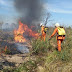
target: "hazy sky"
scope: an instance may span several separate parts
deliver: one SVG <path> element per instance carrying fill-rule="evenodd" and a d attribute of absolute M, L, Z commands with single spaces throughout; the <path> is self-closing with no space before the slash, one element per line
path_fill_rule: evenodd
<path fill-rule="evenodd" d="M 72 25 L 72 0 L 44 0 L 43 5 L 43 6 L 45 10 L 50 12 L 52 16 L 51 15 L 51 20 L 52 18 L 54 23 L 57 22 L 58 22 L 67 26 L 71 25 L 70 26 Z M 14 7 L 14 1 L 12 0 L 0 0 L 0 20 L 2 20 L 6 22 L 15 22 L 16 18 L 18 18 L 19 15 L 18 12 L 17 13 Z"/>
<path fill-rule="evenodd" d="M 19 16 L 18 11 L 17 13 L 14 7 L 14 1 L 12 0 L 0 0 L 0 22 L 2 20 L 7 23 L 11 23 L 15 22 L 17 17 Z"/>
<path fill-rule="evenodd" d="M 53 18 L 55 22 L 58 22 L 67 26 L 71 25 L 70 26 L 72 25 L 72 0 L 44 0 L 47 2 L 43 4 L 45 5 L 44 6 L 46 10 L 49 10 L 52 15 L 52 19 Z"/>

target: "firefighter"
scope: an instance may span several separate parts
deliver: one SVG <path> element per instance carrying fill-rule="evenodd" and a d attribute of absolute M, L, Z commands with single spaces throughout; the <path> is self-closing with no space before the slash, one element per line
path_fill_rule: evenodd
<path fill-rule="evenodd" d="M 51 36 L 50 35 L 49 41 L 57 32 L 56 40 L 57 38 L 57 47 L 58 51 L 61 51 L 61 44 L 63 41 L 64 39 L 65 41 L 65 33 L 66 35 L 64 28 L 59 26 L 61 25 L 58 23 L 55 24 L 55 29 Z"/>
<path fill-rule="evenodd" d="M 46 36 L 45 27 L 42 23 L 40 24 L 41 30 L 41 35 L 40 33 L 41 39 L 45 41 Z"/>

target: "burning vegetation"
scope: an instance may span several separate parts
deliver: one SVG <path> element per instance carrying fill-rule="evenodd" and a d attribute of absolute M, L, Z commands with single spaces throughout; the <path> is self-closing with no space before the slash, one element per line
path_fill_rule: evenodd
<path fill-rule="evenodd" d="M 32 24 L 33 21 L 38 21 L 42 15 L 42 13 L 41 13 L 43 9 L 41 4 L 40 3 L 41 0 L 15 0 L 15 7 L 18 12 L 22 15 L 20 18 L 19 25 L 18 29 L 14 29 L 13 33 L 11 34 L 14 34 L 14 38 L 12 35 L 12 38 L 9 39 L 9 37 L 7 38 L 6 36 L 9 34 L 3 35 L 2 36 L 2 37 L 5 36 L 5 38 L 0 38 L 0 48 L 4 48 L 4 50 L 0 52 L 1 56 L 2 56 L 1 59 L 4 59 L 4 62 L 0 62 L 1 63 L 0 68 L 1 69 L 0 71 L 5 72 L 72 72 L 72 39 L 71 41 L 72 37 L 72 28 L 66 28 L 66 31 L 67 35 L 65 43 L 62 44 L 62 51 L 60 52 L 56 51 L 56 41 L 53 37 L 52 40 L 48 41 L 49 37 L 52 33 L 54 28 L 52 27 L 50 27 L 47 33 L 47 36 L 45 41 L 44 41 L 39 38 L 40 35 L 41 34 L 33 30 L 33 28 L 36 28 L 36 25 Z M 28 45 L 26 46 L 23 44 L 29 41 L 30 40 L 31 40 L 31 42 L 30 53 L 29 50 Z M 25 50 L 27 52 L 25 53 L 29 55 L 27 55 L 23 54 Z M 20 52 L 16 52 L 17 50 L 21 50 L 21 54 Z M 0 32 L 0 36 L 2 33 L 4 32 Z M 27 51 L 24 49 L 27 48 Z M 33 40 L 30 39 L 34 38 Z M 9 52 L 9 57 L 8 55 L 7 57 L 8 54 Z M 1 67 L 5 67 L 3 68 L 1 68 Z M 6 56 L 5 53 L 6 54 L 7 54 Z M 14 53 L 11 53 L 12 52 Z M 3 55 L 4 53 L 4 56 Z"/>
<path fill-rule="evenodd" d="M 12 57 L 9 58 L 10 57 L 5 57 L 9 59 L 7 61 L 10 59 L 11 60 L 13 60 L 13 58 L 15 62 L 19 62 L 17 61 L 21 62 L 21 59 L 22 61 L 23 62 L 20 66 L 20 64 L 19 65 L 14 67 L 13 65 L 10 69 L 10 65 L 8 69 L 8 67 L 3 69 L 2 71 L 5 72 L 29 72 L 27 71 L 32 72 L 43 72 L 41 71 L 46 72 L 51 72 L 49 71 L 54 72 L 60 72 L 58 71 L 67 72 L 65 71 L 71 72 L 72 70 L 72 48 L 71 50 L 72 46 L 72 42 L 71 38 L 72 40 L 72 34 L 71 36 L 72 32 L 72 28 L 66 28 L 66 33 L 67 35 L 65 43 L 62 44 L 62 51 L 60 52 L 56 51 L 56 41 L 53 37 L 51 41 L 48 41 L 48 39 L 52 32 L 54 28 L 50 28 L 47 34 L 46 40 L 45 42 L 40 40 L 39 38 L 34 40 L 32 40 L 32 49 L 31 53 L 32 52 L 29 56 L 28 58 L 28 55 L 26 60 L 24 60 L 26 58 L 24 54 L 23 56 L 22 55 L 21 53 L 21 57 L 19 53 L 17 57 L 16 55 L 18 54 L 12 56 Z M 5 45 L 4 47 L 4 51 L 6 51 L 8 48 L 9 47 Z M 15 45 L 10 45 L 10 48 L 13 46 Z M 22 57 L 23 57 L 23 61 L 22 58 Z M 9 61 L 11 62 L 13 61 Z M 22 48 L 22 45 L 21 46 Z"/>
<path fill-rule="evenodd" d="M 33 38 L 31 37 L 37 38 L 39 35 L 40 34 L 34 31 L 32 31 L 33 26 L 32 25 L 30 29 L 26 24 L 23 24 L 20 20 L 19 23 L 19 28 L 16 30 L 14 30 L 14 40 L 17 42 L 26 42 L 28 40 L 25 38 Z"/>

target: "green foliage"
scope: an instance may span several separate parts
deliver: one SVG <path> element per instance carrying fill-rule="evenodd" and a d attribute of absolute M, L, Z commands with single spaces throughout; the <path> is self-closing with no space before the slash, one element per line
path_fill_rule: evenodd
<path fill-rule="evenodd" d="M 53 52 L 49 52 L 48 50 L 48 54 L 46 58 L 45 57 L 46 61 L 45 59 L 45 66 L 44 64 L 45 68 L 45 71 L 50 72 L 67 72 L 65 71 L 70 72 L 72 71 L 72 65 L 71 67 L 72 63 L 72 29 L 70 28 L 67 29 L 66 27 L 66 38 L 64 42 L 63 40 L 61 52 L 59 52 L 54 49 Z M 50 40 L 53 42 L 54 45 L 55 40 L 54 39 Z"/>
<path fill-rule="evenodd" d="M 11 54 L 11 51 L 7 49 L 6 48 L 5 54 Z"/>
<path fill-rule="evenodd" d="M 58 52 L 54 51 L 50 53 L 49 52 L 46 58 L 46 62 L 44 63 L 48 63 L 47 64 L 54 61 L 55 59 L 56 61 L 56 53 Z"/>
<path fill-rule="evenodd" d="M 35 54 L 43 53 L 41 54 L 45 53 L 49 52 L 47 51 L 50 50 L 52 49 L 52 45 L 50 45 L 50 42 L 48 40 L 44 41 L 40 40 L 42 39 L 37 39 L 36 41 L 35 39 L 32 43 L 32 52 Z"/>
<path fill-rule="evenodd" d="M 20 66 L 18 68 L 10 69 L 4 69 L 3 72 L 9 72 L 7 71 L 14 72 L 37 72 L 37 65 L 41 65 L 44 69 L 45 72 L 67 72 L 65 71 L 70 72 L 72 72 L 72 31 L 71 27 L 67 28 L 66 29 L 66 38 L 64 42 L 63 40 L 61 52 L 59 52 L 56 50 L 57 46 L 56 40 L 54 36 L 51 40 L 52 41 L 48 41 L 49 36 L 52 34 L 53 30 L 53 28 L 49 29 L 48 37 L 47 37 L 45 42 L 40 39 L 32 40 L 31 44 L 32 42 L 32 55 L 34 56 L 35 54 L 36 60 L 35 61 L 31 60 L 28 61 L 24 63 Z"/>
<path fill-rule="evenodd" d="M 34 72 L 37 67 L 37 65 L 35 61 L 31 60 L 29 61 L 28 61 L 24 63 L 20 66 L 18 68 L 14 68 L 12 69 L 13 68 L 7 69 L 3 69 L 3 72 Z"/>
<path fill-rule="evenodd" d="M 70 59 L 70 53 L 67 52 L 69 51 L 61 51 L 63 52 L 58 52 L 57 55 L 59 59 L 59 60 L 64 61 L 69 61 Z"/>

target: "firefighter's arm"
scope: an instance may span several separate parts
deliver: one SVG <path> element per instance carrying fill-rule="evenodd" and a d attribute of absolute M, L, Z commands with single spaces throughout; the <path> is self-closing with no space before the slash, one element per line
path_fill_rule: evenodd
<path fill-rule="evenodd" d="M 44 27 L 41 28 L 41 29 L 40 37 L 43 33 L 44 29 Z"/>
<path fill-rule="evenodd" d="M 57 28 L 56 28 L 50 37 L 51 38 L 54 36 L 57 31 Z"/>
<path fill-rule="evenodd" d="M 41 33 L 45 32 L 44 31 L 44 27 L 42 27 Z"/>

